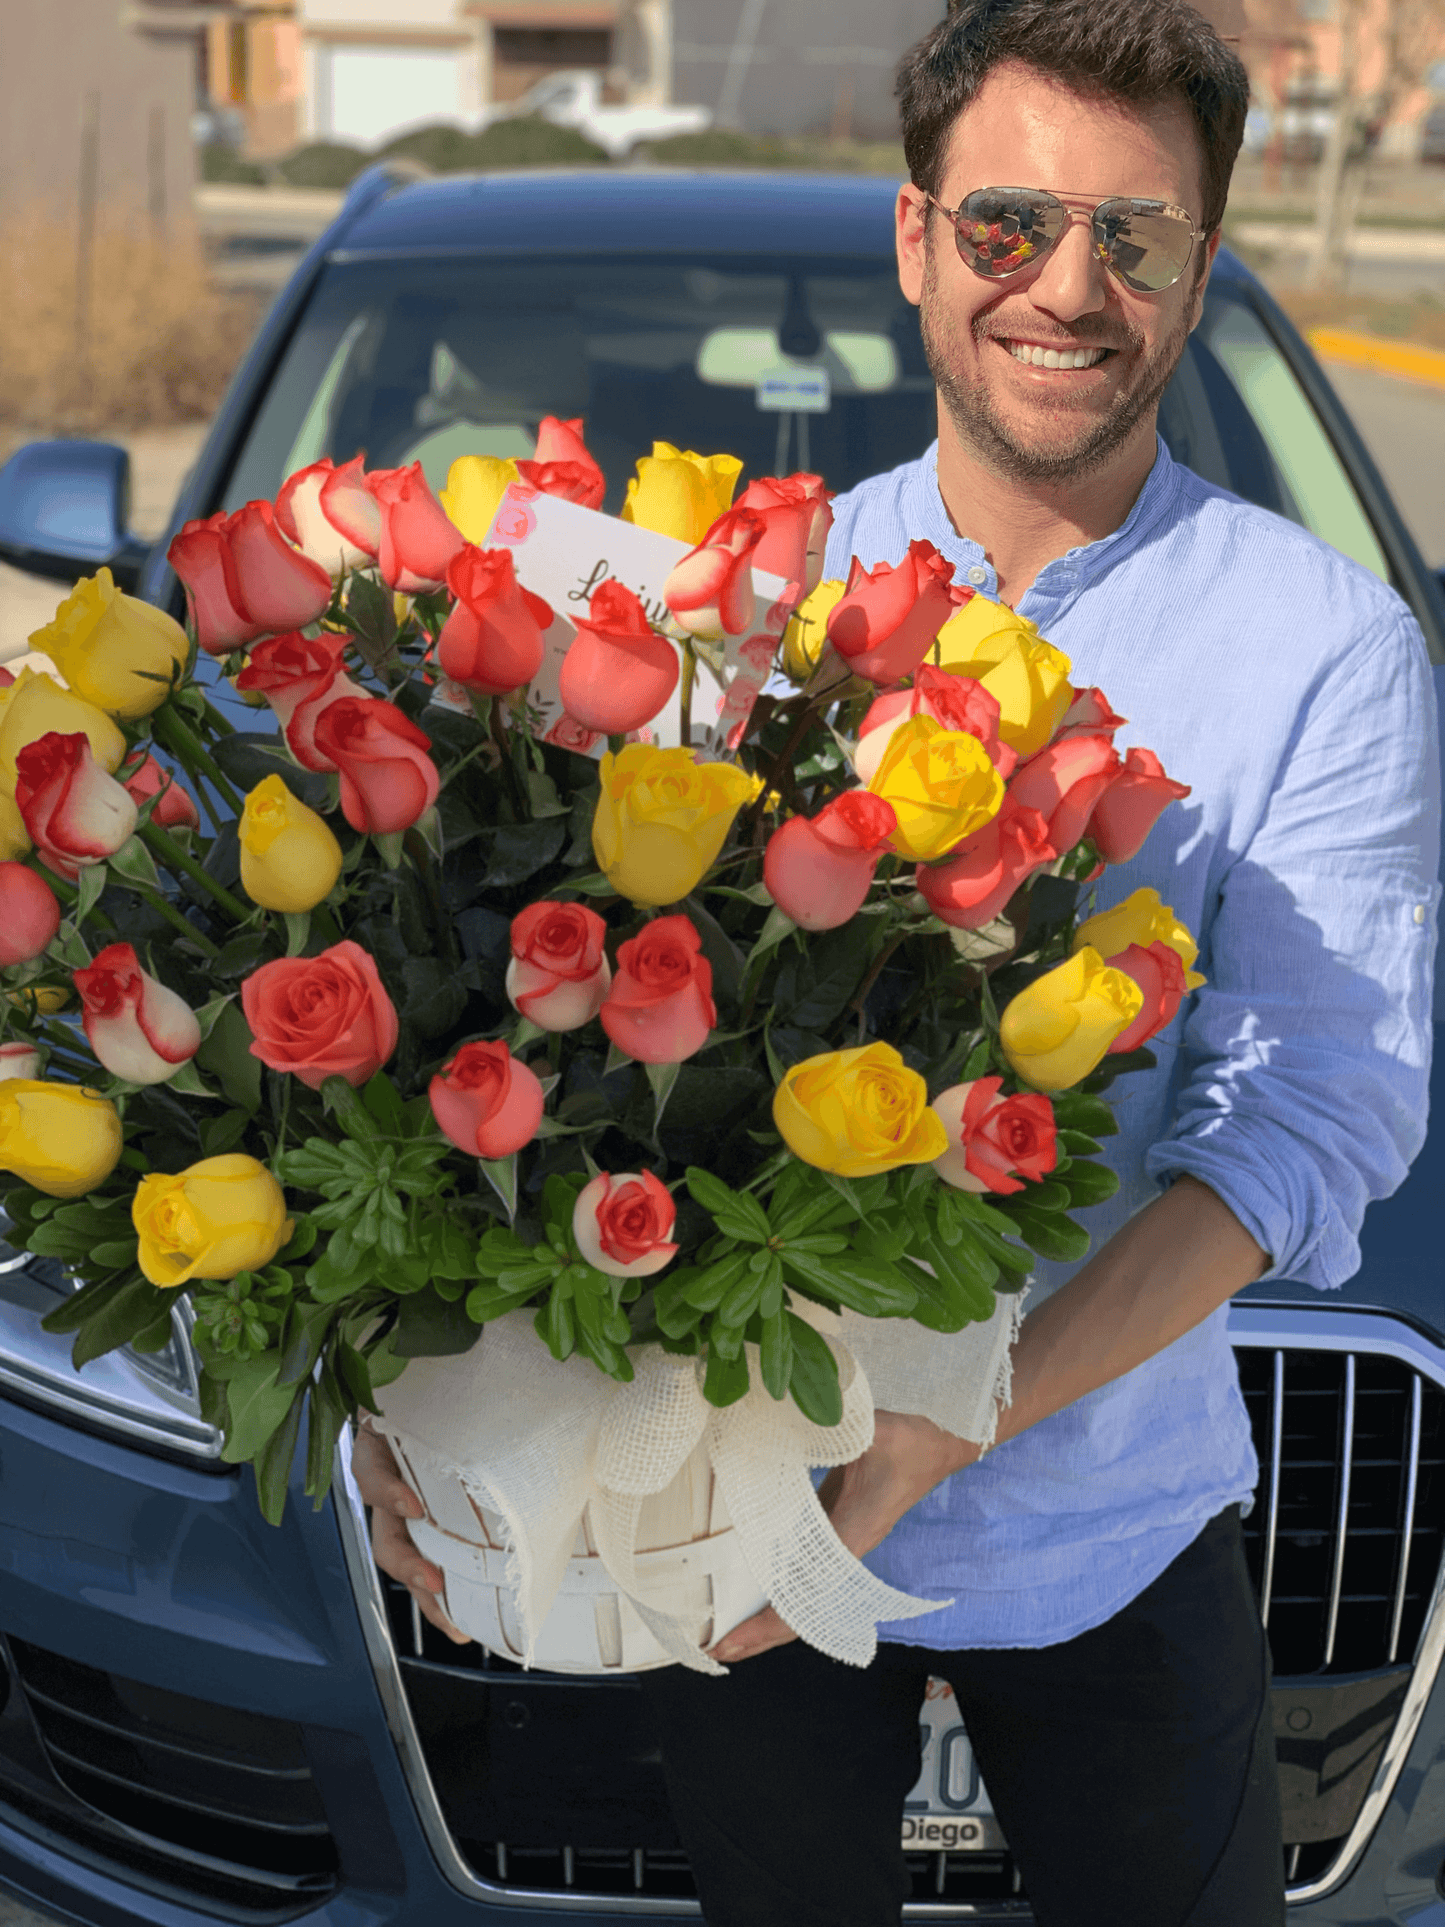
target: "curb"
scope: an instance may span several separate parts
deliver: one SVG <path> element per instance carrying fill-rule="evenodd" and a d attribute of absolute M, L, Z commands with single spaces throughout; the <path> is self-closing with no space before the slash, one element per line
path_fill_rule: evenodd
<path fill-rule="evenodd" d="M 1308 331 L 1307 337 L 1314 351 L 1323 358 L 1445 390 L 1445 352 L 1413 344 L 1340 329 L 1319 328 Z"/>

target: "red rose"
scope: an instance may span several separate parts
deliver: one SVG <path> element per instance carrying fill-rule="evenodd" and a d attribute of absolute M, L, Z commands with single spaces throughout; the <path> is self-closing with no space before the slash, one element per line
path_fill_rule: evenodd
<path fill-rule="evenodd" d="M 913 673 L 921 664 L 941 628 L 973 592 L 953 586 L 953 569 L 931 542 L 921 538 L 911 542 L 907 556 L 896 568 L 882 561 L 869 571 L 854 557 L 844 596 L 834 607 L 826 620 L 829 641 L 855 674 L 879 684 L 893 683 Z"/>
<path fill-rule="evenodd" d="M 194 798 L 154 756 L 148 753 L 139 767 L 123 779 L 123 786 L 137 806 L 143 806 L 152 796 L 157 798 L 149 820 L 164 828 L 180 827 L 200 828 L 200 814 Z"/>
<path fill-rule="evenodd" d="M 1075 690 L 1074 700 L 1062 719 L 1053 741 L 1065 735 L 1104 733 L 1111 738 L 1128 720 L 1114 712 L 1102 690 L 1094 686 Z"/>
<path fill-rule="evenodd" d="M 276 519 L 284 534 L 312 560 L 327 569 L 333 579 L 376 559 L 380 538 L 380 511 L 363 480 L 363 457 L 357 456 L 338 470 L 329 456 L 294 473 L 283 485 L 276 499 Z"/>
<path fill-rule="evenodd" d="M 257 499 L 235 512 L 186 523 L 169 545 L 168 560 L 186 589 L 200 648 L 221 656 L 264 635 L 301 628 L 319 619 L 331 601 L 332 581 L 326 570 L 290 545 L 277 524 L 271 502 Z"/>
<path fill-rule="evenodd" d="M 593 510 L 601 508 L 606 489 L 605 476 L 587 449 L 582 437 L 582 417 L 564 421 L 547 415 L 540 423 L 533 459 L 516 462 L 519 480 L 545 494 L 556 496 Z"/>
<path fill-rule="evenodd" d="M 61 911 L 54 895 L 44 880 L 26 865 L 17 861 L 0 861 L 0 968 L 28 962 L 45 951 L 58 932 Z"/>
<path fill-rule="evenodd" d="M 576 622 L 576 634 L 563 659 L 558 690 L 565 712 L 583 726 L 603 734 L 627 734 L 659 715 L 677 686 L 680 674 L 679 654 L 671 643 L 654 633 L 639 598 L 617 580 L 604 580 L 591 598 L 587 617 Z"/>
<path fill-rule="evenodd" d="M 16 756 L 15 800 L 26 829 L 43 863 L 73 883 L 81 870 L 116 853 L 134 833 L 138 811 L 126 789 L 95 762 L 85 733 L 66 735 L 51 732 L 22 748 Z"/>
<path fill-rule="evenodd" d="M 1170 802 L 1190 795 L 1190 787 L 1168 778 L 1158 757 L 1147 749 L 1131 748 L 1113 779 L 1095 805 L 1087 830 L 1105 863 L 1120 864 L 1130 861 L 1139 852 L 1158 818 Z"/>
<path fill-rule="evenodd" d="M 832 800 L 812 819 L 794 816 L 771 835 L 765 852 L 764 881 L 775 903 L 792 921 L 811 931 L 838 927 L 857 913 L 866 898 L 880 856 L 886 853 L 898 820 L 892 804 L 864 789 L 853 789 Z"/>
<path fill-rule="evenodd" d="M 1188 991 L 1205 980 L 1197 976 L 1191 986 L 1190 975 L 1176 949 L 1159 939 L 1146 947 L 1131 943 L 1125 950 L 1106 959 L 1107 964 L 1129 976 L 1141 989 L 1144 1000 L 1139 1016 L 1108 1046 L 1108 1054 L 1122 1054 L 1139 1048 L 1172 1020 Z"/>
<path fill-rule="evenodd" d="M 1057 1160 L 1056 1129 L 1051 1101 L 1039 1092 L 1001 1098 L 1002 1079 L 995 1076 L 957 1085 L 941 1094 L 931 1105 L 949 1133 L 949 1148 L 932 1166 L 950 1186 L 975 1193 L 1011 1194 L 1023 1190 L 1027 1181 L 1039 1181 L 1055 1168 Z"/>
<path fill-rule="evenodd" d="M 344 674 L 343 659 L 347 638 L 339 635 L 306 636 L 295 632 L 261 641 L 250 653 L 246 666 L 235 679 L 238 691 L 264 695 L 284 732 L 293 754 L 304 769 L 329 772 L 335 766 L 319 756 L 314 743 L 315 723 L 324 708 L 343 698 L 369 699 L 369 692 Z"/>
<path fill-rule="evenodd" d="M 1055 739 L 1020 766 L 1010 783 L 1008 794 L 1017 806 L 1036 809 L 1047 821 L 1049 838 L 1058 856 L 1072 849 L 1086 833 L 1096 806 L 1123 767 L 1107 733 L 1093 732 Z"/>
<path fill-rule="evenodd" d="M 338 770 L 341 778 L 341 806 L 347 821 L 356 830 L 374 835 L 408 830 L 435 801 L 440 789 L 440 775 L 428 754 L 430 739 L 396 707 L 385 700 L 344 698 L 324 708 L 314 722 L 314 747 L 325 768 Z"/>
<path fill-rule="evenodd" d="M 450 521 L 426 481 L 419 461 L 406 467 L 372 472 L 365 476 L 365 485 L 378 504 L 381 520 L 379 554 L 380 575 L 389 588 L 408 594 L 435 592 L 443 585 L 449 564 L 465 545 L 464 537 Z"/>
<path fill-rule="evenodd" d="M 184 999 L 143 971 L 130 943 L 113 943 L 101 951 L 90 965 L 74 972 L 73 980 L 83 1004 L 82 1024 L 98 1061 L 113 1075 L 139 1085 L 160 1084 L 194 1056 L 202 1041 L 199 1021 Z"/>
<path fill-rule="evenodd" d="M 764 477 L 750 483 L 734 505 L 762 515 L 766 530 L 753 556 L 752 566 L 798 585 L 803 596 L 809 594 L 821 580 L 825 548 L 832 523 L 830 500 L 821 476 L 800 472 L 784 478 Z"/>
<path fill-rule="evenodd" d="M 701 542 L 675 566 L 663 587 L 663 600 L 681 628 L 706 641 L 741 635 L 752 628 L 755 616 L 755 600 L 751 575 L 755 552 L 766 532 L 765 518 L 749 509 L 734 506 L 714 522 Z"/>
<path fill-rule="evenodd" d="M 582 1259 L 608 1275 L 619 1278 L 649 1276 L 663 1269 L 677 1253 L 677 1245 L 668 1241 L 675 1222 L 676 1208 L 668 1189 L 650 1172 L 616 1174 L 600 1173 L 580 1191 L 574 1207 L 572 1227 Z"/>
<path fill-rule="evenodd" d="M 998 917 L 1019 887 L 1037 870 L 1061 854 L 1050 839 L 1047 822 L 1037 810 L 1021 805 L 1007 792 L 999 812 L 983 828 L 957 846 L 941 863 L 919 865 L 914 879 L 934 915 L 954 928 L 981 929 Z"/>
<path fill-rule="evenodd" d="M 861 782 L 869 783 L 895 730 L 912 715 L 926 714 L 950 732 L 971 734 L 983 744 L 1000 775 L 1007 781 L 1018 764 L 1017 752 L 999 739 L 1000 704 L 977 680 L 924 664 L 915 672 L 912 688 L 887 692 L 873 701 L 861 724 L 853 763 Z"/>
<path fill-rule="evenodd" d="M 646 1063 L 677 1063 L 702 1049 L 716 1023 L 716 1011 L 711 994 L 712 968 L 702 953 L 701 938 L 688 918 L 681 914 L 655 919 L 619 948 L 615 977 L 598 1014 L 608 1038 L 634 1060 Z"/>
<path fill-rule="evenodd" d="M 430 1084 L 428 1096 L 436 1123 L 453 1144 L 469 1155 L 494 1160 L 505 1158 L 529 1143 L 536 1133 L 545 1106 L 542 1086 L 530 1068 L 514 1059 L 504 1041 L 466 1043 Z"/>
<path fill-rule="evenodd" d="M 541 664 L 544 652 L 544 634 L 554 619 L 550 605 L 517 583 L 512 555 L 507 549 L 484 550 L 468 544 L 453 558 L 447 569 L 446 584 L 456 601 L 439 637 L 438 662 L 445 676 L 485 695 L 502 695 L 531 682 Z"/>
<path fill-rule="evenodd" d="M 612 979 L 604 948 L 607 925 L 596 912 L 581 904 L 544 901 L 527 906 L 512 922 L 510 937 L 512 957 L 506 976 L 506 993 L 519 1013 L 544 1031 L 557 1033 L 575 1030 L 596 1016 Z"/>
<path fill-rule="evenodd" d="M 356 943 L 346 939 L 313 958 L 288 958 L 263 965 L 241 983 L 242 1008 L 253 1035 L 251 1053 L 274 1071 L 293 1074 L 315 1091 L 328 1076 L 339 1075 L 355 1088 L 367 1082 L 391 1056 L 398 1039 L 398 1017 L 370 955 Z"/>

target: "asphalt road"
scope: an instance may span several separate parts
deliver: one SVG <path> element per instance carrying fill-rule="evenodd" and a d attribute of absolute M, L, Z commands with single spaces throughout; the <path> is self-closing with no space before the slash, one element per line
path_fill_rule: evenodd
<path fill-rule="evenodd" d="M 1385 477 L 1395 501 L 1428 562 L 1435 567 L 1445 566 L 1445 399 L 1445 390 L 1336 363 L 1325 363 L 1330 378 Z"/>

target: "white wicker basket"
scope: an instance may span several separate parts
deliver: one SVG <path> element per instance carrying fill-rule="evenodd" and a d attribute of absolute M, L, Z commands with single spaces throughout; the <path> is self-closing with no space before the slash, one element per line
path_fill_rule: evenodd
<path fill-rule="evenodd" d="M 705 1648 L 768 1603 L 745 1561 L 703 1447 L 697 1447 L 671 1485 L 642 1504 L 636 1568 L 645 1602 L 669 1613 L 707 1616 L 700 1644 Z M 504 1659 L 522 1661 L 525 1647 L 507 1574 L 508 1555 L 501 1520 L 476 1504 L 457 1476 L 441 1477 L 408 1455 L 403 1442 L 393 1445 L 401 1471 L 426 1508 L 426 1517 L 408 1524 L 415 1545 L 445 1573 L 444 1607 L 454 1624 Z M 531 1662 L 543 1670 L 584 1674 L 639 1671 L 673 1663 L 603 1567 L 585 1512 L 557 1597 L 538 1634 Z"/>

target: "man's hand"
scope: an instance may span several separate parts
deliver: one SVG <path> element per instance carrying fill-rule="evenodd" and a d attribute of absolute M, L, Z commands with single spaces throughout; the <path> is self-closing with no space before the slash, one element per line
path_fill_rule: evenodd
<path fill-rule="evenodd" d="M 357 1429 L 353 1445 L 352 1470 L 363 1501 L 371 1509 L 373 1553 L 378 1568 L 408 1588 L 423 1616 L 456 1644 L 471 1643 L 448 1619 L 436 1596 L 443 1590 L 445 1576 L 419 1553 L 408 1534 L 404 1520 L 423 1516 L 424 1507 L 400 1476 L 391 1449 L 381 1437 L 365 1429 Z"/>
<path fill-rule="evenodd" d="M 845 1547 L 859 1558 L 879 1545 L 905 1513 L 940 1482 L 979 1457 L 979 1447 L 950 1434 L 925 1418 L 878 1410 L 873 1443 L 860 1458 L 829 1473 L 820 1490 L 820 1499 Z M 712 1657 L 724 1663 L 753 1656 L 798 1637 L 770 1605 L 728 1633 L 712 1650 Z"/>

